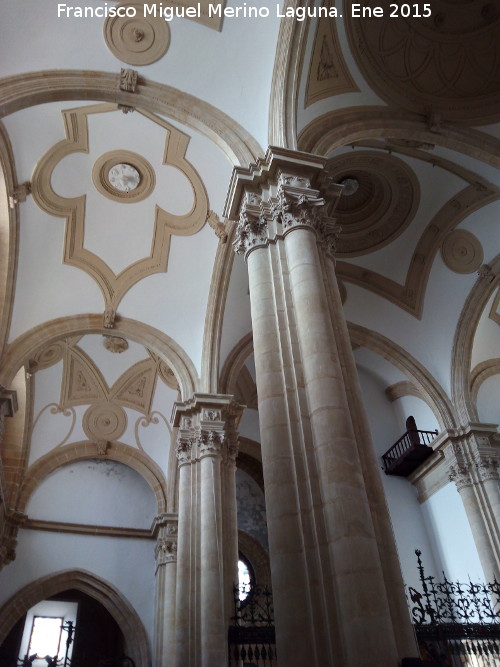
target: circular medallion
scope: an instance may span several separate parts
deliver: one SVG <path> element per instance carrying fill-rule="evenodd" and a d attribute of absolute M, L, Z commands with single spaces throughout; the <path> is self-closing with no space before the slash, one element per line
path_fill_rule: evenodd
<path fill-rule="evenodd" d="M 441 249 L 442 258 L 448 268 L 456 273 L 465 274 L 469 274 L 478 270 L 483 261 L 483 251 L 480 241 L 471 233 L 464 230 L 454 230 L 445 237 Z"/>
<path fill-rule="evenodd" d="M 413 218 L 419 202 L 419 189 L 418 182 L 413 172 L 404 161 L 381 152 L 371 151 L 354 151 L 331 159 L 328 163 L 328 173 L 345 188 L 335 212 L 335 217 L 342 230 L 337 242 L 336 255 L 340 257 L 361 255 L 378 249 L 391 242 L 406 228 Z"/>
<path fill-rule="evenodd" d="M 51 366 L 60 361 L 63 357 L 66 346 L 64 341 L 58 341 L 48 345 L 34 356 L 34 360 L 37 365 L 39 371 Z"/>
<path fill-rule="evenodd" d="M 120 60 L 131 65 L 148 65 L 158 60 L 166 51 L 169 45 L 170 37 L 169 29 L 165 20 L 159 17 L 149 16 L 144 16 L 144 9 L 146 5 L 128 2 L 117 4 L 116 8 L 125 8 L 130 16 L 123 17 L 117 16 L 107 18 L 104 25 L 104 39 L 111 52 Z"/>
<path fill-rule="evenodd" d="M 108 173 L 108 180 L 113 187 L 121 192 L 129 192 L 136 189 L 140 183 L 140 174 L 134 166 L 127 163 L 118 163 L 111 168 Z"/>
<path fill-rule="evenodd" d="M 94 165 L 92 172 L 92 177 L 95 187 L 105 196 L 115 201 L 133 203 L 143 200 L 150 195 L 155 186 L 155 173 L 149 162 L 139 155 L 130 151 L 122 150 L 107 152 L 99 158 Z"/>
<path fill-rule="evenodd" d="M 113 441 L 118 439 L 123 433 L 127 425 L 127 419 L 126 414 L 122 408 L 111 403 L 93 405 L 87 409 L 82 420 L 84 432 L 90 440 L 97 441 Z"/>

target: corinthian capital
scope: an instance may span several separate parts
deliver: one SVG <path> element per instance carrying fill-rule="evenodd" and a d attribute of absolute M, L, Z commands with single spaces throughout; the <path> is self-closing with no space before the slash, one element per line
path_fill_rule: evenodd
<path fill-rule="evenodd" d="M 245 254 L 245 256 L 252 250 L 258 247 L 264 247 L 267 243 L 267 226 L 268 220 L 265 214 L 265 207 L 261 199 L 258 195 L 251 193 L 247 193 L 240 209 L 239 221 L 237 225 L 235 239 L 233 246 L 234 251 L 238 254 Z"/>
<path fill-rule="evenodd" d="M 498 460 L 492 457 L 487 458 L 482 458 L 476 465 L 478 478 L 482 481 L 493 480 L 500 481 L 500 477 L 498 469 L 499 464 Z"/>
<path fill-rule="evenodd" d="M 468 486 L 470 486 L 474 483 L 471 477 L 471 465 L 465 463 L 461 465 L 454 465 L 450 466 L 449 471 L 449 479 L 456 484 L 457 490 L 459 491 Z"/>

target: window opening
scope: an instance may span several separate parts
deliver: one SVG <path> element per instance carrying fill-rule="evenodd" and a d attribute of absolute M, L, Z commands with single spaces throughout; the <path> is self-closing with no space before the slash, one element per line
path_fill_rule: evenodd
<path fill-rule="evenodd" d="M 37 654 L 38 658 L 52 657 L 58 655 L 59 651 L 63 621 L 63 617 L 56 617 L 34 616 L 29 646 L 29 655 Z"/>

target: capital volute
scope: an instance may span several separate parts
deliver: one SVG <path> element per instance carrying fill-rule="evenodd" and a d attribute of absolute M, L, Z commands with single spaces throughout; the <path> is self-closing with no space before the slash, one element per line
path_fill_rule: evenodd
<path fill-rule="evenodd" d="M 155 556 L 157 567 L 177 560 L 177 540 L 172 538 L 166 538 L 162 537 L 157 540 L 157 543 L 155 549 Z"/>

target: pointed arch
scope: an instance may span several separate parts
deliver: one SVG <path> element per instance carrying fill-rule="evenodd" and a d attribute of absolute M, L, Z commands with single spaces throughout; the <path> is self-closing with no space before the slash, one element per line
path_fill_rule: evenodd
<path fill-rule="evenodd" d="M 84 570 L 65 570 L 57 573 L 45 576 L 29 584 L 12 596 L 0 609 L 0 644 L 2 644 L 8 634 L 17 621 L 33 606 L 43 600 L 69 589 L 76 589 L 88 595 L 96 600 L 108 611 L 122 631 L 125 641 L 125 649 L 127 653 L 134 661 L 137 667 L 151 667 L 151 652 L 148 635 L 138 614 L 127 598 L 108 582 Z"/>

